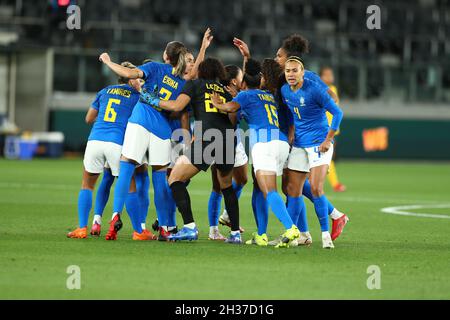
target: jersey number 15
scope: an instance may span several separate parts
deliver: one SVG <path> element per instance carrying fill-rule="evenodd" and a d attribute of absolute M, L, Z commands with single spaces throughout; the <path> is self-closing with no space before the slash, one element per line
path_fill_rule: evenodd
<path fill-rule="evenodd" d="M 264 106 L 266 110 L 268 118 L 270 124 L 274 125 L 277 127 L 279 127 L 278 115 L 277 111 L 277 107 L 273 105 L 267 104 L 264 105 Z"/>

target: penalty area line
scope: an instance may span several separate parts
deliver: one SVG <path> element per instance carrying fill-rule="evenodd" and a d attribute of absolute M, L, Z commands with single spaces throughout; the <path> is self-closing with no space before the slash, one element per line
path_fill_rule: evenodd
<path fill-rule="evenodd" d="M 409 211 L 407 210 L 429 209 L 436 208 L 440 209 L 445 208 L 450 208 L 450 202 L 445 204 L 421 204 L 413 205 L 399 206 L 382 208 L 380 211 L 384 213 L 406 216 L 422 217 L 429 218 L 446 219 L 450 219 L 450 215 L 442 214 L 435 214 L 423 212 L 418 213 Z"/>

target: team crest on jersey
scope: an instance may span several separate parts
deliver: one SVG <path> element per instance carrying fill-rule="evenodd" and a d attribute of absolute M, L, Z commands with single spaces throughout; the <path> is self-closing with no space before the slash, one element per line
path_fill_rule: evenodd
<path fill-rule="evenodd" d="M 307 105 L 305 105 L 305 101 L 304 97 L 301 97 L 300 100 L 300 106 L 303 107 Z"/>

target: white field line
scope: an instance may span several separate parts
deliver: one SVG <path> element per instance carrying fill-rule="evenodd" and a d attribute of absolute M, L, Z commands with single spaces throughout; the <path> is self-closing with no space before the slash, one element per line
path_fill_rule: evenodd
<path fill-rule="evenodd" d="M 433 208 L 450 208 L 450 204 L 420 204 L 422 205 L 417 205 L 399 206 L 383 208 L 382 207 L 381 212 L 391 214 L 407 216 L 423 217 L 430 218 L 446 219 L 450 219 L 450 215 L 440 214 L 433 214 L 424 212 L 418 213 L 407 211 L 408 210 L 428 209 Z M 450 212 L 447 213 L 450 214 Z"/>

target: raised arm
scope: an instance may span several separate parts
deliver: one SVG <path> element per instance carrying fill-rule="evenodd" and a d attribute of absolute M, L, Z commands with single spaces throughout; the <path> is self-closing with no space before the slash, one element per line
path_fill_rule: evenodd
<path fill-rule="evenodd" d="M 222 100 L 220 95 L 216 92 L 215 92 L 211 95 L 211 99 L 213 106 L 217 108 L 218 110 L 230 113 L 236 112 L 240 107 L 238 103 L 233 101 L 224 103 Z"/>
<path fill-rule="evenodd" d="M 235 37 L 233 40 L 233 44 L 238 48 L 241 53 L 241 54 L 243 57 L 243 65 L 242 69 L 245 74 L 245 66 L 247 62 L 251 57 L 249 48 L 247 44 L 242 40 Z"/>
<path fill-rule="evenodd" d="M 108 53 L 102 53 L 99 58 L 99 62 L 100 60 L 102 62 L 107 66 L 115 73 L 119 76 L 122 77 L 132 79 L 142 78 L 144 77 L 144 73 L 140 70 L 136 68 L 132 69 L 125 67 L 122 66 L 116 63 L 112 62 Z"/>
<path fill-rule="evenodd" d="M 205 32 L 203 38 L 200 50 L 195 62 L 195 63 L 192 69 L 185 77 L 186 80 L 192 80 L 196 78 L 197 78 L 198 70 L 200 63 L 204 61 L 205 56 L 207 48 L 209 47 L 213 39 L 210 28 L 208 28 Z"/>

